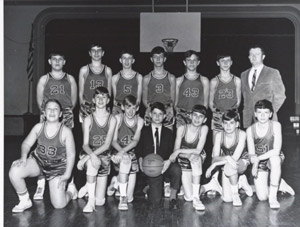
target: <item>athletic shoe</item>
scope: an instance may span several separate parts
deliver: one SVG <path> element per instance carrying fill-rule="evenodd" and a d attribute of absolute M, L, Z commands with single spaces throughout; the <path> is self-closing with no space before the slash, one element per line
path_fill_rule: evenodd
<path fill-rule="evenodd" d="M 171 193 L 170 184 L 169 182 L 164 182 L 164 197 L 169 198 Z"/>
<path fill-rule="evenodd" d="M 33 197 L 34 200 L 42 200 L 43 198 L 44 191 L 45 189 L 45 185 L 41 186 L 38 186 L 35 193 Z"/>
<path fill-rule="evenodd" d="M 86 183 L 82 188 L 81 187 L 78 193 L 78 198 L 83 198 L 84 196 L 88 196 L 88 191 Z"/>
<path fill-rule="evenodd" d="M 232 195 L 233 202 L 233 206 L 242 206 L 242 202 L 238 193 L 236 193 Z"/>
<path fill-rule="evenodd" d="M 278 191 L 285 192 L 283 193 L 288 193 L 292 195 L 295 195 L 295 191 L 292 189 L 293 188 L 289 186 L 283 178 L 282 178 L 280 183 Z"/>
<path fill-rule="evenodd" d="M 222 188 L 217 179 L 214 178 L 213 177 L 209 183 L 205 185 L 205 189 L 208 193 L 208 195 L 216 195 L 216 191 L 217 192 L 221 195 L 222 195 Z M 209 191 L 213 191 L 214 192 L 209 192 Z"/>
<path fill-rule="evenodd" d="M 113 196 L 115 192 L 118 187 L 117 188 L 118 184 L 116 175 L 115 177 L 114 175 L 111 180 L 111 182 L 107 189 L 107 195 L 109 196 Z"/>
<path fill-rule="evenodd" d="M 105 203 L 106 199 L 105 198 L 101 200 L 96 198 L 95 201 L 96 206 L 103 206 Z"/>
<path fill-rule="evenodd" d="M 201 211 L 205 210 L 205 207 L 201 200 L 199 198 L 195 197 L 194 199 L 193 197 L 193 206 L 196 210 L 200 210 Z"/>
<path fill-rule="evenodd" d="M 29 198 L 27 199 L 20 200 L 19 204 L 15 206 L 14 207 L 12 210 L 13 213 L 20 213 L 29 208 L 32 207 L 32 202 Z"/>
<path fill-rule="evenodd" d="M 172 199 L 169 204 L 169 209 L 172 210 L 177 210 L 179 208 L 178 205 L 177 200 L 176 199 Z"/>
<path fill-rule="evenodd" d="M 120 191 L 118 190 L 115 191 L 115 196 L 118 197 L 120 197 Z"/>
<path fill-rule="evenodd" d="M 83 208 L 83 212 L 86 213 L 92 213 L 95 209 L 95 200 L 96 199 L 92 198 L 93 199 L 89 198 L 87 203 L 85 207 Z"/>
<path fill-rule="evenodd" d="M 182 185 L 178 194 L 178 196 L 183 196 L 184 194 L 183 186 Z"/>
<path fill-rule="evenodd" d="M 252 188 L 249 184 L 245 175 L 241 175 L 243 176 L 240 176 L 238 186 L 239 184 L 239 189 L 242 188 L 249 197 L 253 196 L 253 192 Z"/>
<path fill-rule="evenodd" d="M 67 190 L 67 192 L 71 192 L 72 196 L 72 200 L 76 200 L 78 196 L 78 192 L 74 183 L 69 183 Z"/>
<path fill-rule="evenodd" d="M 118 207 L 119 210 L 128 210 L 128 206 L 127 202 L 128 204 L 127 196 L 121 196 L 120 199 Z"/>
<path fill-rule="evenodd" d="M 148 198 L 148 194 L 147 193 L 149 189 L 149 185 L 148 185 L 144 187 L 143 192 L 145 195 L 146 200 Z"/>
<path fill-rule="evenodd" d="M 269 197 L 269 204 L 271 209 L 279 209 L 280 208 L 280 204 L 277 199 L 276 197 Z"/>

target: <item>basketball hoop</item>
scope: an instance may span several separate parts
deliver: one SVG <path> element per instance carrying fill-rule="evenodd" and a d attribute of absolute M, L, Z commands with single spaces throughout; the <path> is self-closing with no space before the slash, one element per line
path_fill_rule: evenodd
<path fill-rule="evenodd" d="M 170 53 L 171 51 L 172 53 L 175 47 L 178 42 L 178 39 L 172 38 L 166 38 L 162 39 L 162 41 L 166 51 Z"/>

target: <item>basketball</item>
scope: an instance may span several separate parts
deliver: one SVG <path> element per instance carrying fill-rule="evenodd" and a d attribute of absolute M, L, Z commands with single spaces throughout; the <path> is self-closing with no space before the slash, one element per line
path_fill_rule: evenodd
<path fill-rule="evenodd" d="M 162 157 L 156 154 L 150 154 L 143 158 L 142 167 L 145 174 L 150 177 L 156 177 L 160 175 L 162 171 L 163 167 L 163 161 L 164 161 Z"/>

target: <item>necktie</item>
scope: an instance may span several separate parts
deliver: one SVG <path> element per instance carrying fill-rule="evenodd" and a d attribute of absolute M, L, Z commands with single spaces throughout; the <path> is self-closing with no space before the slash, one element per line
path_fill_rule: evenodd
<path fill-rule="evenodd" d="M 156 153 L 158 153 L 159 149 L 159 135 L 158 128 L 154 128 L 156 129 L 155 132 L 156 146 Z"/>
<path fill-rule="evenodd" d="M 256 81 L 256 71 L 258 70 L 254 70 L 254 73 L 252 79 L 252 83 L 251 92 L 253 92 L 255 87 Z"/>

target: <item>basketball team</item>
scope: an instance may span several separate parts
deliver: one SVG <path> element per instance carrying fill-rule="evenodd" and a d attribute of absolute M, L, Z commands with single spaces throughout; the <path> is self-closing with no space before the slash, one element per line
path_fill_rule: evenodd
<path fill-rule="evenodd" d="M 159 207 L 163 197 L 170 197 L 169 209 L 178 209 L 178 195 L 183 195 L 184 200 L 192 203 L 195 210 L 206 210 L 199 196 L 204 193 L 219 193 L 223 201 L 242 207 L 240 192 L 252 197 L 254 192 L 260 201 L 268 200 L 271 209 L 281 208 L 276 195 L 280 191 L 295 195 L 294 191 L 281 177 L 281 166 L 284 160 L 282 149 L 282 130 L 276 114 L 286 99 L 285 90 L 279 71 L 264 65 L 263 61 L 266 56 L 262 47 L 256 46 L 249 47 L 249 59 L 252 67 L 242 73 L 240 78 L 229 72 L 233 62 L 230 55 L 217 55 L 216 63 L 220 70 L 219 74 L 210 80 L 198 73 L 197 68 L 200 63 L 198 53 L 192 50 L 185 52 L 183 62 L 186 69 L 185 74 L 177 78 L 163 67 L 167 56 L 164 48 L 158 46 L 152 49 L 150 59 L 153 64 L 153 70 L 144 77 L 132 68 L 135 61 L 133 53 L 127 50 L 122 52 L 119 59 L 123 69 L 114 76 L 110 67 L 103 64 L 104 48 L 98 44 L 92 44 L 88 52 L 91 58 L 91 64 L 81 67 L 79 75 L 79 101 L 80 107 L 79 120 L 82 126 L 83 138 L 82 149 L 79 153 L 79 161 L 75 164 L 76 150 L 72 129 L 74 125 L 73 110 L 77 101 L 77 87 L 74 77 L 63 71 L 66 60 L 62 53 L 50 53 L 48 61 L 52 71 L 40 77 L 37 87 L 37 102 L 41 111 L 40 122 L 33 127 L 21 146 L 21 158 L 12 163 L 9 173 L 10 180 L 19 198 L 19 202 L 11 211 L 17 214 L 33 206 L 25 182 L 26 177 L 38 177 L 37 187 L 33 200 L 43 199 L 46 179 L 48 183 L 51 202 L 54 208 L 64 208 L 72 199 L 85 198 L 87 202 L 83 209 L 85 213 L 93 212 L 96 206 L 104 206 L 107 196 L 119 195 L 119 210 L 128 210 L 128 204 L 133 201 L 138 172 L 145 178 L 143 188 L 151 209 Z M 207 155 L 204 149 L 209 131 L 207 124 L 211 126 L 213 143 L 211 164 L 204 173 L 202 167 Z M 86 184 L 77 191 L 72 173 L 73 167 L 86 172 Z M 239 107 L 243 97 L 243 125 L 240 121 Z M 138 112 L 142 103 L 146 109 L 143 119 Z M 151 156 L 153 160 L 151 168 L 143 163 Z M 208 107 L 212 112 L 211 124 L 207 122 Z M 205 184 L 201 184 L 202 173 L 209 181 Z M 109 108 L 109 101 L 113 101 L 113 108 Z"/>

